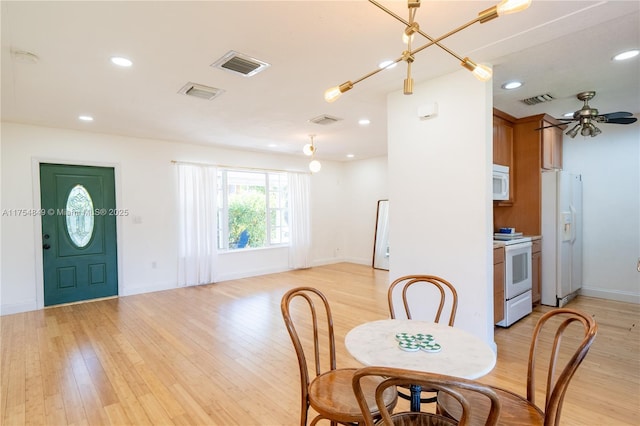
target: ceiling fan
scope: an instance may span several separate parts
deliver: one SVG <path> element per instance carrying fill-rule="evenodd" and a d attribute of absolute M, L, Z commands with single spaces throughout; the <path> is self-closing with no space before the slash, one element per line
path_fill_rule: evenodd
<path fill-rule="evenodd" d="M 575 121 L 578 123 L 564 134 L 574 138 L 579 132 L 583 136 L 589 136 L 594 137 L 602 132 L 594 123 L 630 124 L 636 122 L 638 118 L 631 117 L 633 114 L 629 112 L 615 112 L 604 114 L 599 114 L 598 110 L 589 106 L 588 101 L 595 97 L 596 91 L 587 91 L 576 94 L 576 97 L 580 100 L 585 102 L 582 108 L 574 112 L 572 118 L 559 118 L 558 121 L 564 121 L 568 122 L 546 127 L 559 127 Z"/>

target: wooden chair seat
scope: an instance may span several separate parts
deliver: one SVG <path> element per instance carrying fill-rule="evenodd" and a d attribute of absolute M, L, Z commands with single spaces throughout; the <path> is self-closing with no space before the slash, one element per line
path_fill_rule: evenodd
<path fill-rule="evenodd" d="M 587 313 L 571 309 L 562 308 L 551 310 L 540 317 L 533 332 L 529 352 L 526 397 L 504 389 L 492 388 L 497 394 L 502 405 L 500 425 L 523 426 L 537 425 L 552 426 L 559 426 L 564 398 L 571 379 L 587 354 L 597 332 L 597 325 L 595 319 Z M 439 394 L 437 411 L 444 415 L 459 419 L 460 411 L 457 402 L 443 394 Z M 545 400 L 542 410 L 535 402 L 536 390 L 536 372 L 542 370 L 546 377 Z M 468 401 L 475 406 L 482 407 L 483 401 L 474 395 L 468 395 Z M 472 420 L 472 424 L 482 425 L 480 417 Z"/>
<path fill-rule="evenodd" d="M 352 381 L 357 368 L 343 368 L 325 372 L 311 381 L 309 388 L 309 402 L 311 407 L 323 417 L 343 423 L 363 423 L 363 416 L 352 387 Z M 375 390 L 383 378 L 373 377 L 367 377 L 363 379 L 362 385 L 366 396 L 367 403 L 371 409 L 373 417 L 379 417 L 379 411 L 376 407 Z M 385 405 L 391 408 L 395 406 L 397 397 L 395 388 L 389 388 L 384 394 Z"/>
<path fill-rule="evenodd" d="M 490 388 L 496 392 L 502 404 L 502 408 L 499 423 L 502 426 L 536 426 L 544 424 L 544 414 L 538 407 L 511 391 L 505 389 L 494 387 Z M 490 407 L 489 401 L 485 398 L 478 397 L 471 392 L 467 391 L 461 391 L 464 397 L 473 405 L 474 409 L 470 418 L 469 426 L 484 426 Z M 438 412 L 445 416 L 455 419 L 461 418 L 462 410 L 462 406 L 453 398 L 449 394 L 443 394 L 438 395 Z"/>
<path fill-rule="evenodd" d="M 419 412 L 415 412 L 413 413 L 401 413 L 394 415 L 390 415 L 393 422 L 393 426 L 455 426 L 459 425 L 458 421 L 429 413 Z M 381 420 L 375 424 L 378 425 L 384 425 L 383 421 Z"/>
<path fill-rule="evenodd" d="M 327 298 L 317 289 L 310 287 L 296 287 L 285 293 L 280 304 L 284 321 L 292 341 L 297 356 L 300 375 L 300 393 L 301 397 L 300 426 L 308 425 L 309 406 L 319 414 L 310 422 L 312 426 L 324 418 L 332 423 L 355 424 L 364 422 L 361 405 L 353 393 L 352 382 L 357 369 L 353 368 L 338 369 L 336 363 L 335 336 L 331 311 Z M 397 391 L 394 387 L 383 395 L 384 406 L 391 411 L 397 403 Z M 371 376 L 362 384 L 372 396 L 380 379 Z M 371 409 L 370 416 L 380 418 L 376 399 L 372 397 L 366 400 Z M 303 342 L 298 333 L 296 323 L 303 330 L 307 331 L 306 336 L 312 333 L 312 340 Z M 325 342 L 327 351 L 321 351 L 321 341 Z M 311 356 L 308 360 L 305 354 L 305 344 Z"/>
<path fill-rule="evenodd" d="M 383 425 L 388 426 L 448 426 L 455 425 L 468 426 L 468 420 L 478 408 L 469 403 L 462 391 L 466 391 L 486 401 L 488 408 L 484 414 L 483 425 L 490 426 L 496 425 L 500 415 L 501 406 L 497 395 L 490 387 L 475 381 L 450 376 L 418 371 L 385 367 L 370 366 L 359 369 L 355 374 L 352 381 L 353 391 L 361 408 L 365 426 Z M 448 394 L 461 408 L 460 420 L 455 420 L 440 413 L 435 413 L 420 411 L 410 411 L 391 414 L 384 403 L 383 397 L 388 389 L 394 389 L 398 386 L 405 386 L 413 384 L 436 390 L 439 395 Z M 371 412 L 371 405 L 369 401 L 372 395 L 362 387 L 364 380 L 373 377 L 384 378 L 375 389 L 375 400 L 381 417 L 380 421 L 374 421 Z"/>

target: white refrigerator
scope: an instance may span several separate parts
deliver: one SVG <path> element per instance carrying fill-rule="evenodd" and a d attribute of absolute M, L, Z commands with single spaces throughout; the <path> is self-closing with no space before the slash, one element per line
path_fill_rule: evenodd
<path fill-rule="evenodd" d="M 565 171 L 543 171 L 542 179 L 541 229 L 542 233 L 541 248 L 541 303 L 545 305 L 561 307 L 565 305 L 574 297 L 582 286 L 582 176 Z"/>

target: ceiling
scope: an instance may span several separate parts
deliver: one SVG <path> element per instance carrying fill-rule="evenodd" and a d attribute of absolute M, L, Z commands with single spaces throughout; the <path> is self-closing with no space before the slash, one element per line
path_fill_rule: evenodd
<path fill-rule="evenodd" d="M 318 158 L 348 162 L 347 153 L 360 159 L 386 155 L 386 94 L 401 90 L 406 71 L 404 62 L 363 81 L 331 105 L 323 100 L 323 90 L 372 72 L 382 59 L 397 59 L 404 48 L 400 36 L 404 26 L 368 2 L 362 1 L 297 1 L 61 2 L 1 1 L 2 26 L 2 120 L 95 132 L 303 156 L 301 148 L 314 133 Z M 598 93 L 590 104 L 602 113 L 618 111 L 640 112 L 640 57 L 621 63 L 613 63 L 610 58 L 621 50 L 640 47 L 640 1 L 554 1 L 534 0 L 529 10 L 470 27 L 442 42 L 450 49 L 479 63 L 493 64 L 494 106 L 518 118 L 545 112 L 557 117 L 582 106 L 575 96 L 578 92 L 594 90 Z M 484 1 L 423 1 L 415 16 L 422 30 L 434 38 L 475 18 L 478 12 L 496 3 Z M 461 69 L 458 60 L 434 46 L 416 54 L 413 70 L 414 84 Z M 272 65 L 254 77 L 245 77 L 209 66 L 232 49 Z M 225 90 L 223 94 L 210 101 L 177 93 L 188 81 Z M 548 93 L 556 99 L 529 107 L 519 100 Z M 108 61 L 114 55 L 129 57 L 134 62 L 131 68 L 118 68 Z M 406 1 L 381 2 L 406 20 Z M 340 121 L 326 126 L 308 122 L 311 118 L 323 115 L 338 117 Z M 522 88 L 508 92 L 499 86 L 513 78 L 524 80 Z M 77 117 L 83 113 L 95 117 L 93 122 L 80 122 Z M 367 127 L 356 123 L 363 117 L 372 121 Z"/>

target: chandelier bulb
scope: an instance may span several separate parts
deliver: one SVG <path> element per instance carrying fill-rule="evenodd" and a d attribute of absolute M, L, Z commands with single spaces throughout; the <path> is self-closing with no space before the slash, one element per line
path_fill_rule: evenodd
<path fill-rule="evenodd" d="M 314 140 L 315 134 L 309 134 L 310 141 L 311 142 L 303 146 L 303 153 L 308 156 L 312 156 L 316 153 L 316 148 L 314 144 Z"/>
<path fill-rule="evenodd" d="M 482 65 L 477 65 L 473 72 L 473 74 L 478 80 L 483 81 L 489 81 L 492 77 L 492 71 L 489 67 Z"/>
<path fill-rule="evenodd" d="M 320 171 L 322 166 L 321 167 L 321 163 L 317 160 L 312 160 L 309 164 L 309 169 L 312 173 L 316 173 Z"/>
<path fill-rule="evenodd" d="M 420 30 L 419 29 L 419 24 L 416 22 L 414 22 L 407 26 L 403 32 L 402 36 L 402 40 L 404 44 L 408 44 L 414 40 L 415 33 Z"/>
<path fill-rule="evenodd" d="M 350 80 L 338 86 L 332 87 L 326 90 L 324 94 L 324 100 L 330 103 L 333 102 L 339 98 L 342 94 L 349 90 L 353 87 L 353 84 Z"/>
<path fill-rule="evenodd" d="M 408 35 L 405 30 L 402 35 L 402 41 L 404 44 L 408 44 L 414 40 L 414 35 L 413 33 L 409 35 Z"/>
<path fill-rule="evenodd" d="M 530 6 L 532 0 L 502 0 L 497 6 L 497 12 L 500 17 L 506 14 L 514 13 L 519 12 L 526 9 Z"/>
<path fill-rule="evenodd" d="M 489 81 L 492 77 L 492 70 L 488 67 L 483 65 L 479 65 L 470 60 L 468 57 L 465 57 L 461 63 L 462 66 L 472 72 L 477 79 L 481 81 Z"/>
<path fill-rule="evenodd" d="M 338 86 L 335 86 L 330 88 L 325 91 L 324 96 L 325 101 L 329 102 L 329 103 L 333 102 L 339 98 L 342 94 L 340 91 Z"/>

